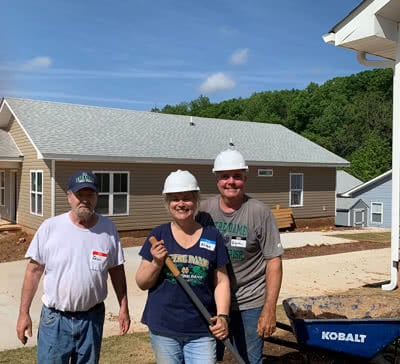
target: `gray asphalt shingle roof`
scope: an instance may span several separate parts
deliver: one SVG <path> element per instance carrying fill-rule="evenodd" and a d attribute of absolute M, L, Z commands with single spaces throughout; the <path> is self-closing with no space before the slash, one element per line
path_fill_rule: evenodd
<path fill-rule="evenodd" d="M 336 193 L 338 194 L 346 192 L 353 188 L 362 184 L 363 184 L 363 182 L 345 171 L 341 170 L 337 170 L 336 175 Z"/>
<path fill-rule="evenodd" d="M 361 199 L 357 198 L 347 198 L 337 197 L 336 202 L 336 209 L 339 210 L 349 210 Z"/>
<path fill-rule="evenodd" d="M 21 156 L 21 153 L 16 145 L 14 141 L 7 131 L 0 129 L 0 160 L 19 160 Z"/>
<path fill-rule="evenodd" d="M 210 163 L 220 151 L 228 148 L 230 140 L 234 143 L 234 147 L 242 153 L 249 164 L 301 165 L 344 166 L 348 165 L 347 161 L 303 137 L 280 125 L 272 124 L 194 117 L 128 110 L 13 98 L 4 98 L 6 103 L 22 125 L 43 157 L 51 159 L 96 160 L 166 162 Z"/>

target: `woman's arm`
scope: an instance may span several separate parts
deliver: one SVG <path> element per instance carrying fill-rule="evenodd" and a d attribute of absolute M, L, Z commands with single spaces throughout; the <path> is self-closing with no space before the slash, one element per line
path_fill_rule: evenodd
<path fill-rule="evenodd" d="M 165 259 L 168 253 L 164 245 L 164 241 L 158 241 L 152 245 L 150 251 L 153 257 L 153 261 L 149 261 L 143 258 L 136 273 L 136 282 L 139 287 L 143 290 L 147 290 L 153 287 L 156 283 L 162 268 L 164 264 Z"/>
<path fill-rule="evenodd" d="M 215 285 L 214 294 L 217 310 L 217 316 L 211 317 L 214 325 L 210 326 L 210 330 L 215 337 L 220 340 L 224 339 L 228 336 L 229 332 L 229 325 L 228 318 L 230 307 L 230 283 L 226 268 L 226 266 L 219 268 L 215 271 Z"/>

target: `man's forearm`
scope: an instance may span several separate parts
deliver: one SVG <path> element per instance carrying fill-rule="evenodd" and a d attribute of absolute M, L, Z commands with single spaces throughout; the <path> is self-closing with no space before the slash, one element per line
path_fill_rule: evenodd
<path fill-rule="evenodd" d="M 33 299 L 35 295 L 42 275 L 45 267 L 32 260 L 28 264 L 26 269 L 21 295 L 20 310 L 19 308 L 20 313 L 29 313 L 30 307 Z"/>
<path fill-rule="evenodd" d="M 266 289 L 265 302 L 264 307 L 275 308 L 277 303 L 281 287 L 282 279 L 282 262 L 281 257 L 276 257 L 269 260 L 266 265 Z"/>
<path fill-rule="evenodd" d="M 110 269 L 109 272 L 114 289 L 119 303 L 121 308 L 129 309 L 128 308 L 127 285 L 126 281 L 126 277 L 123 264 Z"/>

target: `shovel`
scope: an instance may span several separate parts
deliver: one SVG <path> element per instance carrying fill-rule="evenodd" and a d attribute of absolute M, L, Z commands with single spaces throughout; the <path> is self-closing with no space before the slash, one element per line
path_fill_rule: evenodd
<path fill-rule="evenodd" d="M 188 295 L 197 309 L 199 310 L 203 317 L 209 324 L 209 325 L 213 325 L 210 314 L 206 308 L 196 295 L 186 280 L 182 277 L 180 272 L 171 259 L 168 255 L 165 260 L 165 264 L 179 283 L 183 289 Z M 221 340 L 225 346 L 232 354 L 235 358 L 239 364 L 246 364 L 238 352 L 233 346 L 229 339 L 230 338 L 226 338 Z M 153 244 L 157 242 L 156 238 L 152 235 L 149 239 L 150 243 Z"/>

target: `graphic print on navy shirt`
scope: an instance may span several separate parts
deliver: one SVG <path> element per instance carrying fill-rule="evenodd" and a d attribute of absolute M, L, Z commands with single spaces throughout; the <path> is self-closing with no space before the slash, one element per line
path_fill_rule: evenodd
<path fill-rule="evenodd" d="M 228 263 L 228 257 L 221 234 L 213 227 L 205 227 L 199 240 L 193 247 L 186 249 L 177 244 L 172 235 L 170 224 L 164 224 L 154 229 L 151 233 L 157 240 L 163 240 L 169 255 L 184 279 L 189 283 L 196 295 L 211 313 L 215 313 L 214 292 L 214 271 Z M 150 330 L 154 333 L 169 335 L 178 335 L 183 334 L 191 336 L 209 335 L 208 325 L 186 293 L 166 266 L 164 266 L 154 287 L 150 289 L 142 319 L 142 322 L 149 326 Z M 152 256 L 150 252 L 151 244 L 147 239 L 139 253 L 144 259 L 152 261 Z"/>

